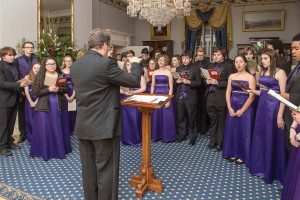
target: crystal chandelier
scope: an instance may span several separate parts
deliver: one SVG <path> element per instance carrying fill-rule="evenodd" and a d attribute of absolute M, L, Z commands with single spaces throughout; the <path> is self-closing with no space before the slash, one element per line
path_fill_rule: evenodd
<path fill-rule="evenodd" d="M 130 17 L 135 17 L 139 16 L 140 19 L 144 19 L 154 26 L 158 28 L 158 30 L 161 30 L 161 28 L 167 25 L 175 16 L 177 17 L 181 17 L 189 15 L 191 10 L 191 4 L 189 0 L 128 0 L 127 13 Z"/>

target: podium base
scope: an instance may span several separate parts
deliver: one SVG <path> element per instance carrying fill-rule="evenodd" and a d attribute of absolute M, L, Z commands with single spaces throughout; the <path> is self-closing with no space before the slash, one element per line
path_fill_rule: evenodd
<path fill-rule="evenodd" d="M 142 198 L 146 191 L 150 190 L 158 193 L 162 193 L 163 191 L 163 185 L 161 180 L 160 179 L 156 179 L 153 172 L 153 168 L 151 167 L 147 167 L 149 168 L 142 168 L 141 173 L 139 176 L 135 174 L 132 177 L 130 182 L 131 186 L 136 188 L 136 194 L 137 198 Z"/>

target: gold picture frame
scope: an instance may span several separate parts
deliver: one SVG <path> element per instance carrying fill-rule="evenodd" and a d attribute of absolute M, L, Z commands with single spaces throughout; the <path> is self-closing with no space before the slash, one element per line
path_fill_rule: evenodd
<path fill-rule="evenodd" d="M 247 11 L 243 12 L 243 23 L 242 27 L 244 32 L 266 31 L 283 31 L 285 26 L 284 22 L 285 16 L 285 10 L 281 9 L 279 10 L 274 10 L 254 11 Z"/>
<path fill-rule="evenodd" d="M 170 40 L 171 34 L 171 27 L 170 23 L 166 25 L 167 26 L 161 28 L 161 32 L 160 30 L 159 32 L 157 27 L 153 27 L 152 25 L 150 26 L 151 32 L 151 40 Z"/>
<path fill-rule="evenodd" d="M 38 39 L 38 46 L 40 43 L 42 31 L 42 23 L 41 19 L 44 13 L 43 12 L 42 5 L 44 5 L 46 3 L 51 3 L 51 0 L 37 0 L 37 29 L 38 35 L 37 33 Z M 67 1 L 69 5 L 67 9 L 70 14 L 69 16 L 70 20 L 70 28 L 69 26 L 70 37 L 73 44 L 74 42 L 74 0 L 63 1 L 65 5 Z M 47 7 L 48 10 L 50 10 L 50 7 Z M 62 10 L 65 12 L 66 12 L 66 10 Z M 53 5 L 52 3 L 51 5 Z"/>

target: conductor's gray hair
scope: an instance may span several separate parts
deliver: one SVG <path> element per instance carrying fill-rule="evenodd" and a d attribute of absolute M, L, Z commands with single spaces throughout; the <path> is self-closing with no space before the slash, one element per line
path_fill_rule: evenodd
<path fill-rule="evenodd" d="M 89 49 L 95 48 L 96 49 L 100 49 L 104 44 L 105 42 L 108 46 L 110 43 L 110 35 L 106 31 L 99 29 L 101 28 L 97 28 L 93 30 L 92 30 L 89 35 L 88 38 L 88 45 Z"/>

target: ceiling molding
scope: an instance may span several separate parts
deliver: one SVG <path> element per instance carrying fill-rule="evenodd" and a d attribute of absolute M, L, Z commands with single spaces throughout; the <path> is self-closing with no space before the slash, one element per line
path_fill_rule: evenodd
<path fill-rule="evenodd" d="M 116 7 L 123 10 L 126 10 L 127 6 L 128 3 L 126 1 L 122 0 L 99 0 L 101 1 L 108 4 Z"/>
<path fill-rule="evenodd" d="M 206 3 L 213 7 L 228 5 L 228 2 L 230 5 L 237 6 L 242 6 L 261 5 L 272 4 L 291 3 L 295 2 L 300 1 L 300 0 L 190 0 L 192 7 L 197 8 L 201 3 L 208 2 Z M 128 1 L 129 0 L 99 0 L 101 1 L 108 4 L 116 7 L 120 9 L 125 10 L 127 9 Z"/>

